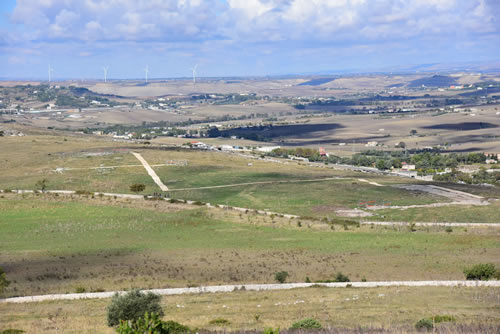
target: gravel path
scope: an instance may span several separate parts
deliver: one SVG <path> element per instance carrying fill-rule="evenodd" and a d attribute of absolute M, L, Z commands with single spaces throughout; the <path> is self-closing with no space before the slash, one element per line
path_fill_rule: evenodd
<path fill-rule="evenodd" d="M 287 290 L 297 288 L 305 288 L 313 286 L 321 286 L 333 288 L 346 288 L 348 285 L 352 287 L 361 288 L 390 287 L 400 286 L 411 287 L 500 287 L 500 281 L 383 281 L 379 282 L 361 282 L 339 283 L 296 283 L 274 284 L 256 284 L 234 285 L 207 286 L 187 288 L 154 289 L 141 291 L 150 292 L 161 295 L 175 295 L 205 293 L 230 292 L 244 290 L 253 291 Z M 127 291 L 113 291 L 111 292 L 83 293 L 42 295 L 35 296 L 15 297 L 4 299 L 0 299 L 0 303 L 22 303 L 61 300 L 96 299 L 110 298 L 116 293 L 123 294 Z"/>
<path fill-rule="evenodd" d="M 169 190 L 167 186 L 163 184 L 161 180 L 145 159 L 138 153 L 132 152 L 132 153 L 142 164 L 155 183 L 159 186 L 162 191 L 167 191 Z"/>
<path fill-rule="evenodd" d="M 216 204 L 205 203 L 205 206 L 209 208 L 216 208 L 240 211 L 241 212 L 252 212 L 257 214 L 270 216 L 275 215 L 290 219 L 299 219 L 301 216 L 264 210 L 260 210 Z M 500 223 L 469 223 L 447 222 L 416 222 L 415 226 L 453 226 L 458 227 L 462 226 L 477 227 L 500 227 Z M 105 196 L 112 197 L 142 200 L 145 199 L 143 195 L 111 193 L 101 193 L 97 192 L 92 194 L 96 196 L 101 194 Z M 365 225 L 399 226 L 405 226 L 409 224 L 408 222 L 398 222 L 376 221 L 361 221 L 360 224 Z M 69 195 L 75 194 L 77 192 L 70 190 L 46 190 L 45 193 L 55 193 Z M 190 205 L 198 205 L 196 201 L 177 199 L 180 203 L 184 203 Z M 33 190 L 10 190 L 15 193 L 33 193 Z M 363 215 L 358 215 L 355 217 L 363 217 Z M 164 200 L 169 200 L 169 198 L 165 198 Z M 365 212 L 358 209 L 359 212 Z M 0 192 L 4 192 L 4 190 L 0 190 Z M 349 210 L 353 212 L 357 210 Z"/>
<path fill-rule="evenodd" d="M 415 226 L 442 226 L 447 227 L 445 226 L 454 227 L 500 227 L 500 223 L 467 223 L 445 222 L 414 222 Z M 359 223 L 362 225 L 369 225 L 392 226 L 407 226 L 411 224 L 407 222 L 398 222 L 376 221 L 364 221 Z"/>
<path fill-rule="evenodd" d="M 230 184 L 224 185 L 210 186 L 198 187 L 188 188 L 184 188 L 170 189 L 169 192 L 177 191 L 196 190 L 209 189 L 222 188 L 242 186 L 249 185 L 268 184 L 291 183 L 313 182 L 317 182 L 333 180 L 348 180 L 352 178 L 334 177 L 330 177 L 328 178 L 305 179 L 291 180 L 279 180 L 265 181 L 261 181 L 242 183 Z"/>

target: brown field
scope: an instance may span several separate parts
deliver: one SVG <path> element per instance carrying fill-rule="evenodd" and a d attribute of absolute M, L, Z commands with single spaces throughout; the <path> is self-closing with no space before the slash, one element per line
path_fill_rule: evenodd
<path fill-rule="evenodd" d="M 163 297 L 161 303 L 165 313 L 164 320 L 175 320 L 192 328 L 224 331 L 243 330 L 262 330 L 269 327 L 285 329 L 290 327 L 294 321 L 309 317 L 317 318 L 325 327 L 348 328 L 383 328 L 392 333 L 414 333 L 414 325 L 419 319 L 439 315 L 449 315 L 455 317 L 456 324 L 444 323 L 436 325 L 446 333 L 466 333 L 467 331 L 453 330 L 454 326 L 467 325 L 476 325 L 491 326 L 489 333 L 494 334 L 500 320 L 498 310 L 499 288 L 395 288 L 352 289 L 312 288 L 264 292 L 243 291 L 227 293 L 173 296 Z M 4 328 L 19 328 L 31 333 L 112 333 L 115 331 L 106 325 L 106 309 L 110 299 L 100 300 L 60 301 L 22 304 L 0 304 L 0 330 Z M 220 327 L 208 323 L 217 318 L 227 319 L 230 324 Z"/>

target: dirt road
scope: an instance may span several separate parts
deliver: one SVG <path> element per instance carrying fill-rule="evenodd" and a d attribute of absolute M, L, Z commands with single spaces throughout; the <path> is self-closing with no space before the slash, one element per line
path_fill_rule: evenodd
<path fill-rule="evenodd" d="M 235 285 L 207 286 L 188 288 L 180 288 L 160 289 L 142 290 L 145 292 L 151 292 L 161 295 L 177 295 L 199 293 L 206 293 L 229 292 L 244 290 L 258 291 L 281 290 L 285 290 L 299 288 L 305 288 L 313 286 L 322 286 L 332 288 L 346 288 L 348 285 L 352 287 L 359 288 L 392 287 L 400 286 L 411 287 L 458 287 L 462 286 L 467 287 L 500 287 L 500 281 L 383 281 L 379 282 L 360 282 L 338 283 L 296 283 L 274 284 L 253 284 Z M 15 297 L 4 299 L 0 299 L 0 303 L 22 303 L 61 300 L 96 299 L 111 298 L 115 293 L 123 294 L 127 291 L 112 291 L 110 292 L 84 293 L 40 295 L 36 296 Z"/>
<path fill-rule="evenodd" d="M 145 159 L 138 153 L 132 152 L 132 153 L 142 164 L 155 183 L 159 186 L 162 191 L 167 191 L 169 190 L 167 186 L 163 184 L 161 180 Z"/>

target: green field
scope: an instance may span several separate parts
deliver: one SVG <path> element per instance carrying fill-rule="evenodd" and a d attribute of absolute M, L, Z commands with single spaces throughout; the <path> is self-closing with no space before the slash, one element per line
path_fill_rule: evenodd
<path fill-rule="evenodd" d="M 433 208 L 411 208 L 404 210 L 390 209 L 377 211 L 377 216 L 367 218 L 371 221 L 388 221 L 411 222 L 448 222 L 471 223 L 500 223 L 500 201 L 496 200 L 487 206 L 453 206 Z"/>
<path fill-rule="evenodd" d="M 159 166 L 153 167 L 164 183 L 171 189 L 169 197 L 258 209 L 263 209 L 309 217 L 335 219 L 337 210 L 354 209 L 364 202 L 373 201 L 381 205 L 416 205 L 449 202 L 448 198 L 392 187 L 396 184 L 417 182 L 415 180 L 327 168 L 312 167 L 293 163 L 273 163 L 223 153 L 189 150 L 176 148 L 146 147 L 135 144 L 116 143 L 105 138 L 98 139 L 82 136 L 64 137 L 52 134 L 21 137 L 6 137 L 2 139 L 5 143 L 0 154 L 3 167 L 0 177 L 0 189 L 35 189 L 38 181 L 47 179 L 47 189 L 101 192 L 130 193 L 130 184 L 141 183 L 146 185 L 145 195 L 161 191 L 130 151 L 140 152 L 151 165 L 164 164 L 168 161 L 185 161 L 187 166 Z M 444 186 L 478 194 L 492 199 L 490 206 L 453 206 L 449 207 L 375 211 L 369 220 L 390 221 L 422 221 L 479 222 L 498 223 L 500 218 L 497 199 L 500 198 L 500 192 L 495 188 L 448 184 Z M 177 189 L 218 186 L 254 182 L 273 182 L 277 183 L 245 185 L 223 188 L 199 189 L 175 191 Z M 361 179 L 385 185 L 380 187 L 359 180 Z M 328 178 L 329 180 L 308 182 L 304 181 Z M 95 167 L 124 166 L 106 169 Z M 70 168 L 59 172 L 56 168 Z"/>
<path fill-rule="evenodd" d="M 173 296 L 163 297 L 161 303 L 165 313 L 164 320 L 174 320 L 194 328 L 225 331 L 245 329 L 261 331 L 269 327 L 285 329 L 290 327 L 293 322 L 308 317 L 317 318 L 325 327 L 346 328 L 369 328 L 386 329 L 383 333 L 413 333 L 415 323 L 420 319 L 440 315 L 446 315 L 455 317 L 455 323 L 446 323 L 436 324 L 442 333 L 471 333 L 466 329 L 475 326 L 490 326 L 488 333 L 495 333 L 494 328 L 500 323 L 498 297 L 500 292 L 498 288 L 415 288 L 396 287 L 392 288 L 348 289 L 309 288 L 280 291 L 260 292 L 243 291 L 227 293 Z M 0 330 L 4 328 L 20 328 L 32 333 L 115 333 L 113 329 L 106 326 L 106 309 L 110 299 L 99 300 L 60 301 L 22 304 L 0 304 Z M 209 321 L 220 318 L 228 320 L 229 324 L 225 326 L 210 325 Z M 470 325 L 461 331 L 448 328 Z M 487 333 L 477 329 L 474 333 Z"/>
<path fill-rule="evenodd" d="M 145 288 L 243 282 L 273 282 L 274 271 L 285 270 L 291 274 L 290 281 L 319 280 L 331 279 L 339 270 L 345 273 L 353 280 L 360 280 L 364 277 L 371 280 L 463 279 L 463 267 L 480 262 L 491 262 L 499 264 L 500 247 L 498 230 L 480 228 L 467 230 L 457 228 L 450 234 L 441 229 L 424 229 L 411 233 L 408 229 L 361 227 L 336 225 L 332 228 L 325 223 L 310 223 L 305 220 L 300 228 L 297 221 L 229 211 L 174 205 L 164 201 L 126 200 L 107 198 L 68 197 L 51 195 L 24 195 L 4 194 L 0 201 L 0 261 L 13 283 L 6 293 L 11 296 L 61 292 L 74 292 L 80 286 L 90 290 L 112 290 L 136 287 Z"/>

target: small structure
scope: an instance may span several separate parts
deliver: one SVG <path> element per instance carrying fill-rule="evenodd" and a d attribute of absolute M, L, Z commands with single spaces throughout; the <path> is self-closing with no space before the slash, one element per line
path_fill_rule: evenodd
<path fill-rule="evenodd" d="M 305 162 L 309 162 L 309 159 L 304 157 L 290 156 L 289 155 L 289 159 L 292 160 Z"/>
<path fill-rule="evenodd" d="M 320 147 L 319 150 L 319 152 L 320 156 L 324 157 L 326 156 L 327 158 L 328 154 L 325 149 L 324 147 Z"/>
<path fill-rule="evenodd" d="M 206 144 L 202 142 L 197 141 L 193 141 L 192 143 L 191 141 L 191 146 L 192 148 L 203 149 L 209 149 L 209 145 Z"/>
<path fill-rule="evenodd" d="M 377 141 L 371 141 L 369 142 L 364 146 L 369 147 L 376 147 L 378 143 Z"/>
<path fill-rule="evenodd" d="M 279 146 L 267 146 L 263 147 L 260 147 L 256 149 L 257 151 L 262 152 L 269 153 L 276 149 L 278 149 L 281 147 Z"/>
<path fill-rule="evenodd" d="M 409 164 L 405 162 L 402 162 L 402 165 L 401 170 L 404 171 L 409 171 L 417 169 L 415 168 L 417 167 L 413 164 Z"/>

